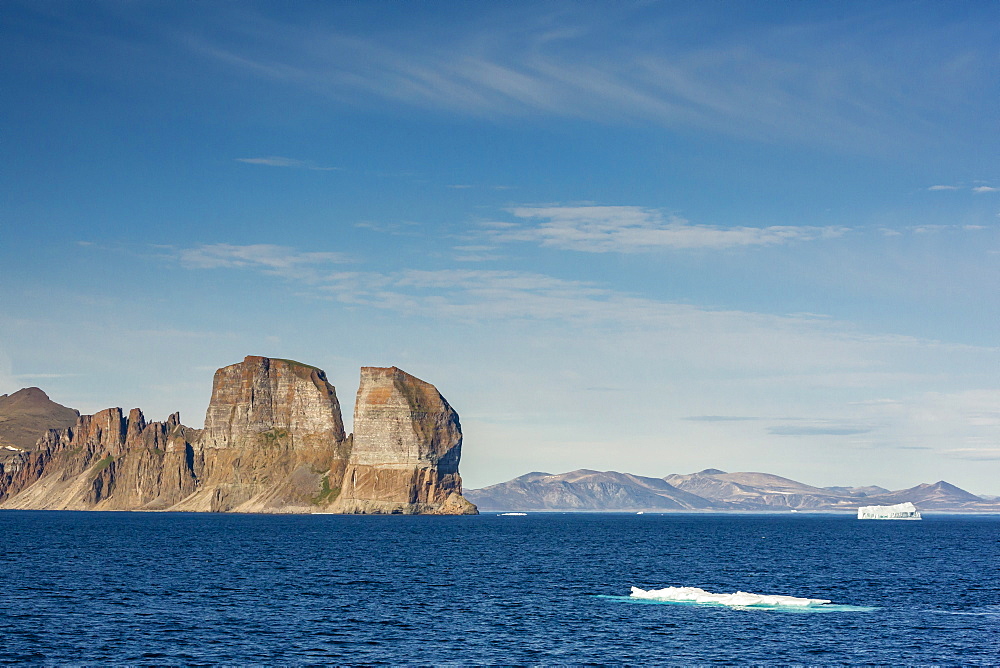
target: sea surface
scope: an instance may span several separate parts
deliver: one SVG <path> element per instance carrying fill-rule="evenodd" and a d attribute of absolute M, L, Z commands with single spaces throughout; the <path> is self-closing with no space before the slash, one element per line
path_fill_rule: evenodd
<path fill-rule="evenodd" d="M 531 514 L 525 516 L 431 517 L 314 515 L 310 516 L 4 511 L 0 513 L 0 664 L 708 664 L 942 664 L 991 665 L 1000 663 L 1000 516 L 928 516 L 920 522 L 860 521 L 845 515 Z M 640 601 L 629 597 L 632 585 L 646 590 L 685 585 L 717 593 L 745 592 L 825 599 L 833 603 L 813 608 L 756 608 Z"/>

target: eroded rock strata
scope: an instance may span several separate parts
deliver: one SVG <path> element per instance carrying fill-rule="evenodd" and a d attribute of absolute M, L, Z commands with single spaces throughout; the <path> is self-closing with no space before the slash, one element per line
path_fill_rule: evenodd
<path fill-rule="evenodd" d="M 249 356 L 243 362 L 219 369 L 214 376 L 212 397 L 206 414 L 204 430 L 195 446 L 203 463 L 197 491 L 176 506 L 175 510 L 261 512 L 310 512 L 327 502 L 322 495 L 323 479 L 342 476 L 349 449 L 336 392 L 322 370 L 295 361 Z"/>
<path fill-rule="evenodd" d="M 357 437 L 345 435 L 340 406 L 334 389 L 321 369 L 289 360 L 252 356 L 217 371 L 203 431 L 184 427 L 176 413 L 165 422 L 147 422 L 138 408 L 126 415 L 117 407 L 79 418 L 71 428 L 49 430 L 34 447 L 0 463 L 0 508 L 127 510 L 163 510 L 285 513 L 304 512 L 472 514 L 477 510 L 462 497 L 458 466 L 462 438 L 458 416 L 433 386 L 397 369 L 363 368 L 355 421 Z"/>
<path fill-rule="evenodd" d="M 166 509 L 195 491 L 199 463 L 191 443 L 199 433 L 180 424 L 178 414 L 171 415 L 166 422 L 146 422 L 140 409 L 132 409 L 126 417 L 120 408 L 110 408 L 91 415 L 80 415 L 75 426 L 60 430 L 50 430 L 38 442 L 33 450 L 24 453 L 15 460 L 5 462 L 0 471 L 0 507 L 30 509 L 97 510 Z"/>
<path fill-rule="evenodd" d="M 462 441 L 462 433 L 458 415 L 435 387 L 395 367 L 385 368 L 366 367 L 361 369 L 361 379 L 355 407 L 353 445 L 339 496 L 333 507 L 339 512 L 360 513 L 428 513 L 467 514 L 476 510 L 461 494 L 461 480 L 458 470 Z"/>

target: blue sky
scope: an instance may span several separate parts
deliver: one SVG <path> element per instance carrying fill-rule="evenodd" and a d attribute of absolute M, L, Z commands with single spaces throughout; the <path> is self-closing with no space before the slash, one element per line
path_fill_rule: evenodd
<path fill-rule="evenodd" d="M 254 354 L 299 359 L 325 368 L 349 414 L 361 365 L 398 366 L 436 385 L 461 414 L 466 438 L 461 472 L 474 488 L 535 470 L 614 469 L 655 476 L 708 468 L 769 471 L 815 484 L 905 486 L 944 479 L 978 493 L 1000 494 L 1000 131 L 1000 5 L 994 2 L 774 3 L 145 2 L 0 3 L 0 185 L 0 394 L 36 384 L 58 401 L 89 413 L 111 405 L 140 406 L 152 420 L 179 409 L 186 424 L 201 426 L 215 369 Z"/>

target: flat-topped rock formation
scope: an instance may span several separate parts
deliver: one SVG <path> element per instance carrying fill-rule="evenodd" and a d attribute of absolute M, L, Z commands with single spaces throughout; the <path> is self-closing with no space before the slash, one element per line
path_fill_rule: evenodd
<path fill-rule="evenodd" d="M 335 390 L 321 369 L 289 360 L 249 356 L 242 362 L 219 369 L 214 376 L 212 397 L 206 415 L 204 430 L 196 444 L 197 453 L 202 462 L 197 492 L 177 505 L 175 510 L 261 512 L 311 512 L 328 499 L 317 499 L 323 488 L 323 479 L 341 478 L 349 452 L 349 447 Z"/>
<path fill-rule="evenodd" d="M 464 514 L 475 508 L 461 496 L 461 479 L 458 472 L 462 441 L 462 433 L 458 415 L 435 387 L 395 367 L 387 368 L 364 367 L 361 371 L 361 380 L 355 406 L 353 446 L 345 475 L 341 494 L 334 506 L 340 512 L 406 513 L 410 512 Z"/>
<path fill-rule="evenodd" d="M 458 467 L 462 438 L 458 416 L 433 386 L 397 369 L 364 368 L 356 413 L 357 437 L 346 436 L 336 392 L 321 369 L 289 360 L 250 356 L 242 362 L 217 370 L 203 431 L 184 427 L 176 413 L 165 422 L 148 422 L 137 408 L 126 415 L 117 407 L 89 416 L 78 416 L 69 428 L 49 430 L 30 450 L 18 450 L 0 464 L 0 508 L 106 510 L 164 510 L 279 513 L 302 512 L 474 514 L 477 509 L 463 498 Z"/>

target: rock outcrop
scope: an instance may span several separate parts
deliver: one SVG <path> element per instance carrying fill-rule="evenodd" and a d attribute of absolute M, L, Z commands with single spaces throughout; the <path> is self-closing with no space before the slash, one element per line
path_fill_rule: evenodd
<path fill-rule="evenodd" d="M 274 513 L 303 512 L 473 514 L 477 509 L 462 497 L 458 467 L 462 438 L 458 416 L 433 386 L 396 369 L 363 369 L 355 420 L 357 437 L 345 435 L 340 406 L 334 389 L 321 369 L 289 360 L 250 356 L 242 362 L 217 370 L 203 431 L 183 426 L 177 413 L 164 422 L 148 422 L 137 408 L 126 415 L 117 407 L 89 416 L 79 416 L 72 427 L 48 431 L 31 450 L 19 450 L 0 465 L 0 508 L 124 510 L 165 510 Z"/>
<path fill-rule="evenodd" d="M 466 514 L 476 510 L 461 494 L 461 479 L 458 472 L 462 441 L 462 433 L 458 415 L 434 386 L 396 368 L 364 367 L 361 371 L 361 379 L 355 407 L 353 445 L 339 497 L 333 507 L 340 513 L 428 513 Z"/>
<path fill-rule="evenodd" d="M 177 506 L 175 510 L 261 512 L 310 512 L 327 503 L 330 478 L 340 480 L 350 449 L 344 431 L 341 409 L 334 389 L 321 369 L 289 360 L 249 356 L 243 362 L 222 368 L 216 372 L 204 429 L 196 445 L 198 455 L 203 461 L 198 491 Z"/>
<path fill-rule="evenodd" d="M 199 433 L 180 424 L 178 414 L 171 415 L 166 422 L 146 422 L 140 409 L 132 409 L 126 417 L 120 408 L 110 408 L 93 415 L 80 416 L 74 426 L 63 430 L 49 430 L 34 449 L 0 467 L 0 507 L 11 508 L 77 510 L 151 510 L 168 508 L 195 490 L 197 478 L 197 461 L 190 441 Z"/>

